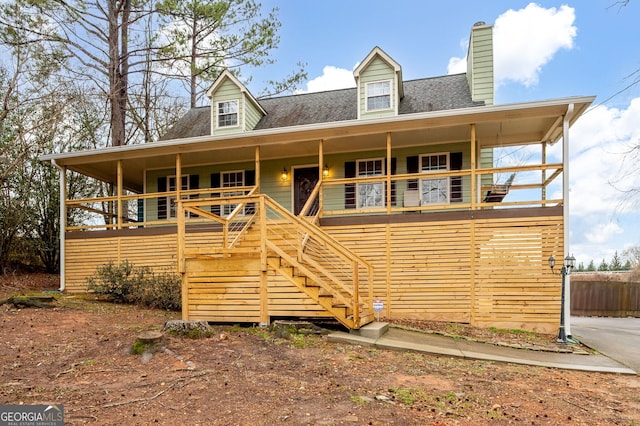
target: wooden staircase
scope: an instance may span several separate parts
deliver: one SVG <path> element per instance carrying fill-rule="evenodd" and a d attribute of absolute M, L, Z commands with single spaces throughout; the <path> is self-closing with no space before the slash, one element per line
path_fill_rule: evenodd
<path fill-rule="evenodd" d="M 251 203 L 257 197 L 262 200 L 256 204 L 256 215 L 250 219 L 250 226 L 244 226 L 242 232 L 233 239 L 233 247 L 226 247 L 210 255 L 220 258 L 220 254 L 233 263 L 243 259 L 254 263 L 259 257 L 263 273 L 276 274 L 283 278 L 347 328 L 355 330 L 375 320 L 372 305 L 372 289 L 373 271 L 371 265 L 349 250 L 319 227 L 302 218 L 293 215 L 266 195 L 252 196 Z M 188 210 L 203 216 L 203 212 L 192 206 L 199 200 L 182 202 L 190 208 Z"/>
<path fill-rule="evenodd" d="M 339 274 L 332 265 L 323 265 L 322 259 L 318 257 L 314 258 L 307 253 L 304 246 L 299 246 L 294 241 L 305 237 L 299 234 L 295 224 L 275 220 L 271 223 L 267 222 L 267 265 L 269 269 L 284 278 L 334 317 L 338 322 L 351 329 L 358 329 L 374 320 L 374 313 L 370 305 L 364 302 L 365 298 L 358 301 L 356 306 L 353 302 L 353 291 L 339 278 Z M 253 224 L 244 234 L 237 244 L 242 253 L 259 253 L 261 231 L 259 225 Z M 317 232 L 325 233 L 318 227 Z M 247 256 L 239 254 L 231 257 Z M 273 232 L 274 227 L 279 232 Z"/>

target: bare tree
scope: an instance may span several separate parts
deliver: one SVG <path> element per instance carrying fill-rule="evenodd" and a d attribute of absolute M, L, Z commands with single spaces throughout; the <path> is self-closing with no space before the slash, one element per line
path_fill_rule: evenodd
<path fill-rule="evenodd" d="M 195 107 L 198 100 L 223 69 L 228 69 L 237 74 L 242 67 L 249 66 L 258 67 L 273 63 L 270 55 L 279 43 L 278 31 L 281 25 L 277 18 L 278 9 L 272 9 L 265 19 L 261 14 L 261 5 L 252 0 L 163 0 L 157 5 L 164 23 L 162 34 L 166 41 L 165 46 L 159 49 L 159 56 L 165 60 L 168 75 L 183 82 L 188 89 L 191 109 Z M 298 63 L 299 70 L 293 73 L 280 82 L 269 81 L 278 93 L 293 89 L 307 77 L 302 64 Z"/>
<path fill-rule="evenodd" d="M 58 0 L 15 0 L 15 2 L 3 4 L 0 16 L 0 24 L 22 34 L 23 38 L 13 42 L 23 44 L 38 44 L 61 50 L 69 61 L 67 70 L 72 79 L 78 78 L 91 80 L 109 105 L 110 144 L 114 146 L 128 144 L 126 131 L 127 119 L 129 84 L 131 74 L 143 67 L 148 59 L 145 55 L 147 49 L 134 44 L 137 40 L 131 37 L 132 28 L 141 19 L 151 13 L 148 3 L 144 1 L 118 0 L 92 1 L 74 0 L 70 1 Z"/>

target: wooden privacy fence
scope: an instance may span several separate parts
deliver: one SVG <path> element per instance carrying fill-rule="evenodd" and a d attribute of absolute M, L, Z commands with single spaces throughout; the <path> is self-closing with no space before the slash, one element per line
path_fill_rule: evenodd
<path fill-rule="evenodd" d="M 571 281 L 571 314 L 577 316 L 640 317 L 640 283 L 621 282 L 615 281 Z"/>

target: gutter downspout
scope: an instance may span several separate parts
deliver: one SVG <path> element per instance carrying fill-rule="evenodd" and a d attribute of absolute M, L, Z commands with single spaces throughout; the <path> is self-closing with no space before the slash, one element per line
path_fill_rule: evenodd
<path fill-rule="evenodd" d="M 60 283 L 59 292 L 63 292 L 65 289 L 65 239 L 66 217 L 65 199 L 66 197 L 66 169 L 58 165 L 55 159 L 51 159 L 51 164 L 57 168 L 60 172 L 59 187 L 60 206 L 59 207 L 60 246 L 60 267 L 59 265 Z"/>
<path fill-rule="evenodd" d="M 563 253 L 563 259 L 570 254 L 570 232 L 569 209 L 569 122 L 574 110 L 574 104 L 570 102 L 563 120 L 563 199 L 564 241 L 565 253 Z M 563 307 L 565 314 L 565 320 L 564 329 L 567 337 L 571 338 L 571 331 L 570 322 L 571 312 L 570 274 L 567 274 L 565 284 L 565 302 Z"/>

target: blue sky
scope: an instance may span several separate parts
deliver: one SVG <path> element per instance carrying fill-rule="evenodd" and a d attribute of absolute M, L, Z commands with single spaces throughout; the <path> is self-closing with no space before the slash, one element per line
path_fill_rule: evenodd
<path fill-rule="evenodd" d="M 297 62 L 305 62 L 309 79 L 304 91 L 320 91 L 353 86 L 352 69 L 376 46 L 381 47 L 402 66 L 404 80 L 442 75 L 462 71 L 470 29 L 475 22 L 482 21 L 494 25 L 494 47 L 496 83 L 496 104 L 542 100 L 572 96 L 597 96 L 594 107 L 574 125 L 570 134 L 570 208 L 571 250 L 579 262 L 610 260 L 614 253 L 640 244 L 640 194 L 630 202 L 618 188 L 640 187 L 640 156 L 624 154 L 633 143 L 640 145 L 640 84 L 615 95 L 629 85 L 635 71 L 640 69 L 640 24 L 640 1 L 632 1 L 625 7 L 616 6 L 616 0 L 556 2 L 450 0 L 446 1 L 400 0 L 395 1 L 361 0 L 286 1 L 262 0 L 264 9 L 278 7 L 282 27 L 280 32 L 281 42 L 273 57 L 277 64 L 254 70 L 245 70 L 244 78 L 251 76 L 250 89 L 256 96 L 263 90 L 265 81 L 281 79 L 295 68 Z M 555 144 L 549 155 L 558 155 L 559 144 Z"/>

